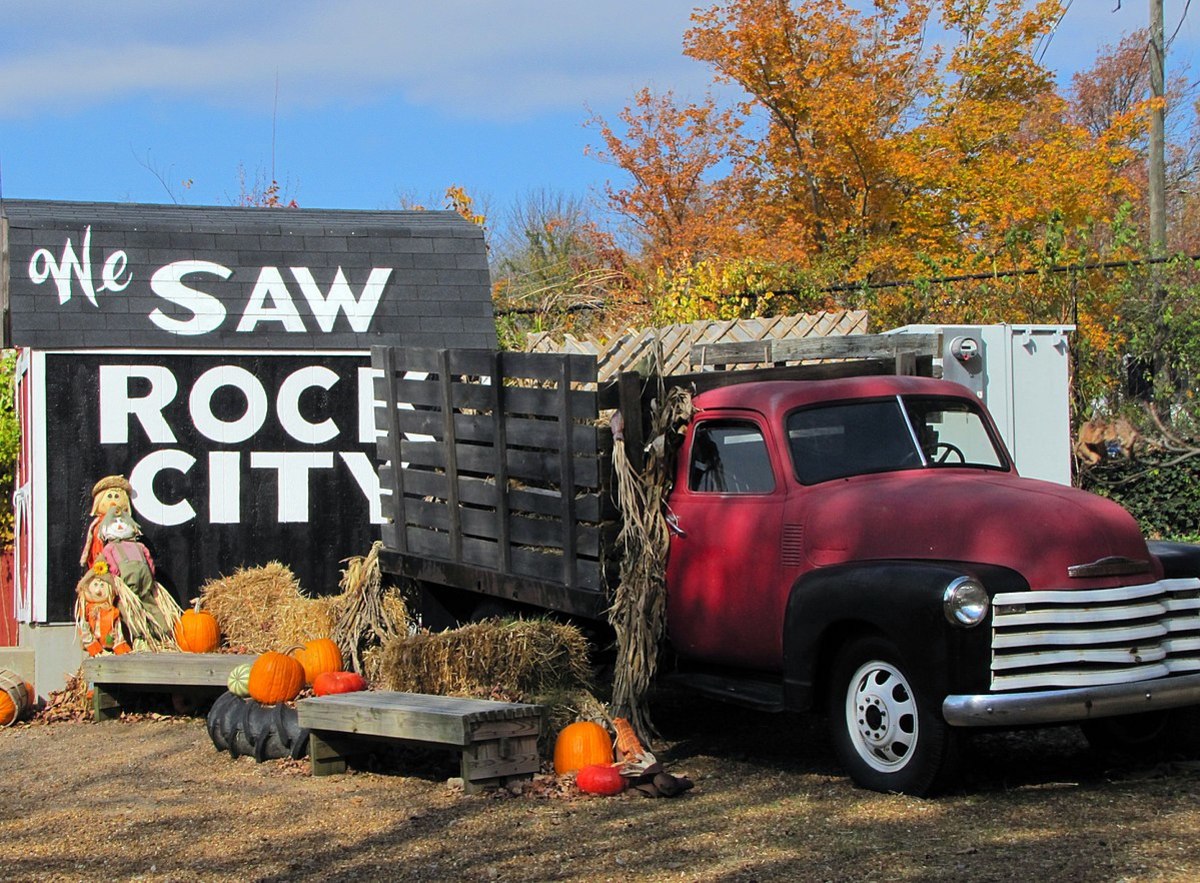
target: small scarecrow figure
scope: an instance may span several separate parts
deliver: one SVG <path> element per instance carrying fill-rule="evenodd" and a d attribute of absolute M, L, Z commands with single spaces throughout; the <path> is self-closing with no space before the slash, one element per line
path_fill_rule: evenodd
<path fill-rule="evenodd" d="M 127 513 L 131 513 L 132 486 L 123 475 L 111 475 L 103 478 L 95 484 L 92 490 L 92 505 L 90 515 L 92 519 L 88 526 L 80 560 L 80 567 L 90 568 L 101 555 L 104 541 L 99 537 L 99 528 L 105 516 L 112 509 L 119 509 Z"/>
<path fill-rule="evenodd" d="M 76 623 L 85 649 L 92 658 L 103 653 L 123 654 L 131 651 L 131 646 L 125 637 L 123 625 L 117 604 L 118 592 L 117 580 L 109 571 L 107 563 L 101 559 L 78 582 L 75 609 Z"/>
<path fill-rule="evenodd" d="M 181 613 L 179 606 L 161 584 L 156 581 L 154 562 L 146 546 L 137 540 L 141 535 L 140 527 L 128 512 L 114 505 L 104 515 L 97 533 L 103 544 L 100 560 L 106 563 L 110 572 L 119 577 L 119 581 L 131 596 L 132 601 L 119 591 L 118 596 L 123 618 L 134 640 L 142 639 L 150 649 L 161 649 L 174 646 L 173 633 Z"/>

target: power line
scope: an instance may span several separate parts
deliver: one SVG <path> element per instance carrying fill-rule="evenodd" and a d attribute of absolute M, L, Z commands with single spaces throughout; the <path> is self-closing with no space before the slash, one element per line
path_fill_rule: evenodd
<path fill-rule="evenodd" d="M 1167 41 L 1168 48 L 1173 43 L 1181 28 L 1186 18 L 1192 0 L 1185 0 L 1185 5 L 1177 25 L 1171 36 Z"/>

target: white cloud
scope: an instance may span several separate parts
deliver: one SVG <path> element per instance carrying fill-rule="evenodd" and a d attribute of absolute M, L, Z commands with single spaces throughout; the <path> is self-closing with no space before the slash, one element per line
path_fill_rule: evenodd
<path fill-rule="evenodd" d="M 281 108 L 374 101 L 397 91 L 408 99 L 465 115 L 502 118 L 624 99 L 637 87 L 651 81 L 687 90 L 701 88 L 709 76 L 703 66 L 681 57 L 681 39 L 693 4 L 687 0 L 609 0 L 605 2 L 530 0 L 452 0 L 394 3 L 354 0 L 348 2 L 234 3 L 225 0 L 188 6 L 127 0 L 77 10 L 55 22 L 24 9 L 6 17 L 7 48 L 0 52 L 0 116 L 13 117 L 62 112 L 134 96 L 198 99 L 220 105 L 261 107 L 272 95 L 278 70 Z"/>

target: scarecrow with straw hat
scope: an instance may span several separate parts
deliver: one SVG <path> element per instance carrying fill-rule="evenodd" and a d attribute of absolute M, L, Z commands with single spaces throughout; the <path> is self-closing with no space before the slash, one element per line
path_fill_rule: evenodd
<path fill-rule="evenodd" d="M 88 652 L 106 650 L 111 637 L 114 652 L 127 652 L 130 643 L 137 649 L 161 650 L 175 648 L 173 633 L 181 612 L 177 603 L 155 578 L 153 561 L 144 545 L 137 541 L 141 533 L 131 512 L 132 486 L 123 475 L 109 475 L 97 482 L 92 489 L 91 521 L 88 526 L 80 562 L 87 572 L 77 586 L 76 621 Z"/>
<path fill-rule="evenodd" d="M 80 567 L 91 568 L 102 555 L 104 543 L 100 536 L 99 527 L 110 510 L 118 509 L 131 514 L 131 500 L 134 494 L 129 481 L 122 475 L 109 475 L 98 481 L 92 489 L 91 521 L 88 526 L 80 560 Z"/>

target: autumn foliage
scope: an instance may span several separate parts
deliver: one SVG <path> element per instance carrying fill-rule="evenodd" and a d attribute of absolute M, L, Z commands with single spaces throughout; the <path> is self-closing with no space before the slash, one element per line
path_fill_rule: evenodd
<path fill-rule="evenodd" d="M 1134 348 L 1163 350 L 1171 333 L 1181 342 L 1200 329 L 1200 309 L 1187 306 L 1191 267 L 1178 264 L 1171 313 L 1147 314 L 1148 287 L 1164 285 L 1160 274 L 1111 268 L 1145 256 L 1148 99 L 1145 31 L 1134 33 L 1101 50 L 1093 66 L 1063 86 L 1039 60 L 1069 5 L 1059 0 L 723 0 L 694 12 L 682 51 L 712 72 L 711 93 L 695 103 L 642 88 L 615 120 L 591 119 L 601 139 L 595 154 L 617 168 L 606 193 L 609 207 L 629 222 L 639 237 L 628 264 L 646 303 L 645 321 L 661 322 L 760 315 L 836 306 L 868 308 L 875 329 L 922 322 L 1074 323 L 1080 410 L 1111 399 L 1121 385 L 1120 357 Z M 1167 90 L 1171 246 L 1200 251 L 1199 130 L 1184 76 L 1174 75 Z M 1191 369 L 1164 371 L 1177 391 Z"/>

